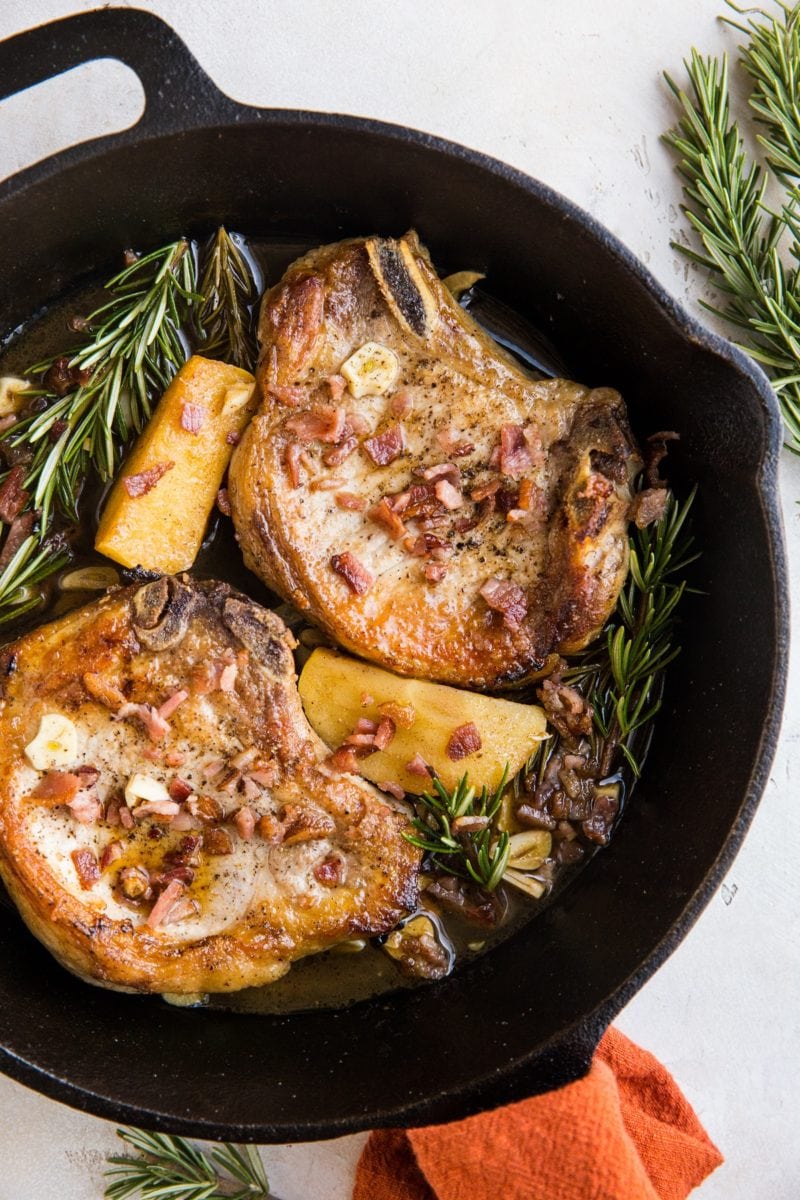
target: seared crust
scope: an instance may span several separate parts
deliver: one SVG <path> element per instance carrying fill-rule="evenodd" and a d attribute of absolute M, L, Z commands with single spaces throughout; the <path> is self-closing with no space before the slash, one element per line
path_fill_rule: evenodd
<path fill-rule="evenodd" d="M 188 993 L 231 990 L 272 981 L 286 972 L 293 961 L 352 936 L 385 933 L 416 903 L 418 853 L 402 836 L 408 821 L 361 777 L 332 774 L 324 763 L 327 751 L 306 722 L 296 690 L 291 636 L 279 618 L 217 582 L 197 583 L 183 577 L 118 591 L 22 638 L 3 653 L 0 713 L 0 873 L 28 926 L 66 967 L 91 982 L 110 987 L 151 992 Z M 121 902 L 117 881 L 121 865 L 143 864 L 153 873 L 166 865 L 185 833 L 151 820 L 138 821 L 130 833 L 105 818 L 81 824 L 65 806 L 31 797 L 42 778 L 23 755 L 45 713 L 63 713 L 77 726 L 79 764 L 100 770 L 95 792 L 103 807 L 136 771 L 170 784 L 177 775 L 224 807 L 232 853 L 214 857 L 204 851 L 186 894 L 200 907 L 194 916 L 153 928 L 146 923 L 150 904 L 139 910 Z M 251 747 L 274 774 L 274 783 L 244 797 L 209 780 L 206 770 L 211 760 L 226 760 Z M 325 835 L 273 845 L 257 832 L 246 841 L 230 819 L 232 812 L 245 802 L 258 818 L 319 821 Z M 136 715 L 115 719 L 113 689 L 120 689 L 129 704 L 158 706 L 182 688 L 190 693 L 169 717 L 169 733 L 155 744 Z M 78 849 L 90 849 L 98 860 L 111 841 L 121 840 L 124 852 L 88 889 L 82 889 L 71 854 Z M 235 680 L 209 690 L 209 670 L 217 663 L 236 663 Z M 316 873 L 321 863 L 335 860 L 342 880 L 336 884 Z"/>
<path fill-rule="evenodd" d="M 440 282 L 415 233 L 400 239 L 358 239 L 320 248 L 295 262 L 263 301 L 260 324 L 262 405 L 232 457 L 229 487 L 234 521 L 247 566 L 347 649 L 402 673 L 473 687 L 494 688 L 521 682 L 535 674 L 553 651 L 575 651 L 594 637 L 612 610 L 627 570 L 630 479 L 639 464 L 621 397 L 611 389 L 592 389 L 564 380 L 536 380 L 524 373 L 469 317 Z M 392 504 L 420 479 L 423 470 L 452 460 L 464 504 L 451 513 L 444 505 L 429 524 L 405 518 L 402 536 L 371 515 L 384 497 Z M 297 415 L 329 412 L 339 402 L 367 431 L 357 434 L 358 447 L 336 466 L 325 465 L 330 443 L 306 443 L 294 478 L 286 463 L 296 454 Z M 400 365 L 396 385 L 386 395 L 336 398 L 342 363 L 368 340 L 392 349 Z M 491 609 L 479 593 L 489 580 L 511 581 L 524 591 L 526 614 L 518 623 Z M 405 450 L 387 465 L 377 467 L 363 447 L 365 439 L 400 423 L 403 428 Z M 504 426 L 525 435 L 526 469 L 507 475 L 499 450 Z M 508 505 L 470 499 L 495 480 L 505 497 L 519 495 L 523 477 L 530 494 L 529 508 L 507 518 Z M 359 594 L 331 561 L 342 554 L 351 554 L 372 580 Z M 409 549 L 427 529 L 446 545 L 430 554 Z M 356 499 L 361 508 L 344 509 L 336 499 L 338 490 Z M 457 443 L 458 458 L 446 447 Z"/>

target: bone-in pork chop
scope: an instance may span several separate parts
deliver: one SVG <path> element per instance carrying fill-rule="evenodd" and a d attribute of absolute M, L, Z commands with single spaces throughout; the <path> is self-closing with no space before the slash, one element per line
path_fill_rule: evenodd
<path fill-rule="evenodd" d="M 497 687 L 520 682 L 540 669 L 550 653 L 579 650 L 598 632 L 614 605 L 628 567 L 627 525 L 631 477 L 639 465 L 620 394 L 608 388 L 593 389 L 560 379 L 536 380 L 525 373 L 468 317 L 439 279 L 413 232 L 402 239 L 358 239 L 324 247 L 296 261 L 263 300 L 260 323 L 262 405 L 232 457 L 229 494 L 239 540 L 248 566 L 344 647 L 399 672 L 468 686 Z"/>
<path fill-rule="evenodd" d="M 219 992 L 272 981 L 287 971 L 293 961 L 356 935 L 384 933 L 415 905 L 418 852 L 401 836 L 408 820 L 361 777 L 335 773 L 325 764 L 327 750 L 307 724 L 296 690 L 291 636 L 279 618 L 219 583 L 166 577 L 120 591 L 27 635 L 4 651 L 1 663 L 0 872 L 28 925 L 65 966 L 93 983 L 119 988 L 172 993 Z"/>

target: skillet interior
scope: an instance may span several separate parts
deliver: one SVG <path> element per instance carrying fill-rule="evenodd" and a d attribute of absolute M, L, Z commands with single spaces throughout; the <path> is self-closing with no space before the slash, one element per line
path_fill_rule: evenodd
<path fill-rule="evenodd" d="M 476 268 L 489 274 L 493 293 L 546 331 L 582 381 L 621 389 L 638 430 L 679 429 L 683 438 L 671 464 L 679 486 L 700 483 L 694 524 L 703 553 L 695 581 L 705 593 L 684 605 L 683 652 L 674 666 L 644 778 L 608 852 L 596 856 L 558 900 L 507 942 L 442 983 L 334 1012 L 251 1018 L 217 1011 L 175 1011 L 149 1001 L 90 989 L 67 976 L 13 919 L 0 925 L 0 1040 L 3 1069 L 33 1087 L 101 1115 L 210 1137 L 281 1141 L 322 1137 L 380 1124 L 415 1124 L 447 1119 L 559 1084 L 583 1072 L 602 1028 L 684 935 L 710 896 L 745 832 L 766 778 L 780 720 L 786 645 L 785 569 L 774 483 L 780 429 L 773 398 L 762 376 L 744 358 L 688 320 L 611 237 L 563 199 L 500 164 L 421 135 L 353 119 L 240 109 L 219 98 L 219 116 L 182 114 L 190 127 L 160 134 L 153 126 L 69 153 L 0 186 L 0 255 L 6 283 L 0 303 L 0 331 L 8 332 L 82 276 L 108 270 L 122 245 L 152 246 L 180 233 L 204 233 L 219 220 L 248 232 L 324 241 L 369 232 L 398 233 L 415 224 L 440 269 Z"/>

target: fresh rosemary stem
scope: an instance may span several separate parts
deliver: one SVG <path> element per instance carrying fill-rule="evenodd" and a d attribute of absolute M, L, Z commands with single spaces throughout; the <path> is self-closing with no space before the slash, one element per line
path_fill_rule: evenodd
<path fill-rule="evenodd" d="M 235 238 L 221 225 L 215 236 L 201 254 L 201 275 L 200 290 L 202 297 L 194 318 L 202 352 L 211 357 L 219 357 L 240 367 L 252 370 L 256 359 L 256 347 L 253 325 L 252 307 L 257 297 L 258 289 L 249 264 Z"/>
<path fill-rule="evenodd" d="M 256 1148 L 225 1143 L 205 1152 L 182 1137 L 129 1128 L 116 1130 L 120 1139 L 137 1152 L 137 1156 L 127 1155 L 109 1155 L 108 1184 L 104 1193 L 107 1200 L 132 1200 L 136 1197 L 146 1200 L 272 1200 L 263 1164 Z"/>

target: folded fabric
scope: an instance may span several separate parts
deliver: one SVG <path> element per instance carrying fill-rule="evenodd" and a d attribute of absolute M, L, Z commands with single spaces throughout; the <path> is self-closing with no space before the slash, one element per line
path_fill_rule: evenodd
<path fill-rule="evenodd" d="M 358 1164 L 353 1200 L 682 1200 L 724 1160 L 669 1073 L 653 1056 L 612 1027 L 601 1041 L 589 1073 L 582 1079 L 550 1093 L 446 1125 L 408 1130 L 373 1131 Z"/>

